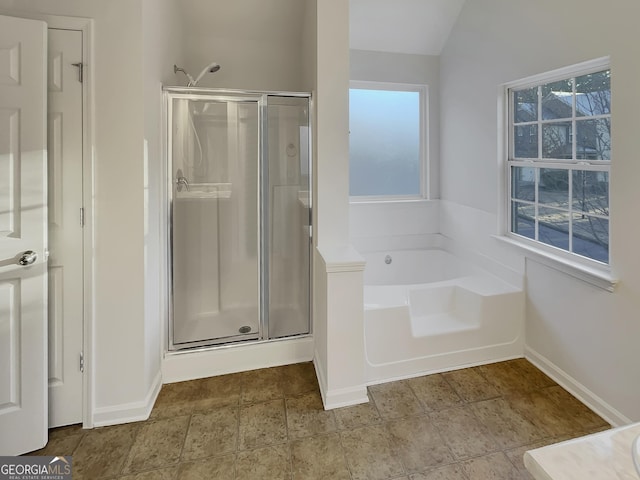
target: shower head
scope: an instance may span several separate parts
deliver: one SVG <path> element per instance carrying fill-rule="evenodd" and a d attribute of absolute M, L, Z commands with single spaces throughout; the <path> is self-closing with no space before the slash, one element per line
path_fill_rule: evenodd
<path fill-rule="evenodd" d="M 181 68 L 174 64 L 174 74 L 178 74 L 176 73 L 181 72 L 188 78 L 189 81 L 188 86 L 192 86 L 191 85 L 194 81 L 193 77 L 187 72 L 182 68 Z"/>
<path fill-rule="evenodd" d="M 212 62 L 212 63 L 206 66 L 199 74 L 195 79 L 187 72 L 183 69 L 174 64 L 174 73 L 182 72 L 188 79 L 189 81 L 187 85 L 189 87 L 195 87 L 197 84 L 206 73 L 214 73 L 220 70 L 221 66 L 216 62 Z"/>
<path fill-rule="evenodd" d="M 191 86 L 195 87 L 197 84 L 206 73 L 214 73 L 220 70 L 221 66 L 217 63 L 216 62 L 212 62 L 203 69 L 195 79 L 191 81 L 189 86 Z"/>

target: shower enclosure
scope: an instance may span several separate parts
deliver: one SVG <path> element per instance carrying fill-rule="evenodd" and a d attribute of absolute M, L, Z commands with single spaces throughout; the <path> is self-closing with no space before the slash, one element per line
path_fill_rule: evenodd
<path fill-rule="evenodd" d="M 309 121 L 310 95 L 300 93 L 263 93 L 187 88 L 164 88 L 168 129 L 168 143 L 170 234 L 170 301 L 169 350 L 252 340 L 266 340 L 310 333 L 310 252 L 311 240 L 310 217 L 310 134 Z"/>

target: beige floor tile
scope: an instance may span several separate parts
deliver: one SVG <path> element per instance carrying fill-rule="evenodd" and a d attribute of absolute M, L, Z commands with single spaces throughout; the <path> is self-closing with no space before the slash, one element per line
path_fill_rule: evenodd
<path fill-rule="evenodd" d="M 473 368 L 458 370 L 441 374 L 446 381 L 447 381 L 460 397 L 467 402 L 474 402 L 498 397 L 500 394 L 493 384 L 489 383 L 483 376 L 479 374 L 478 370 Z"/>
<path fill-rule="evenodd" d="M 457 464 L 453 464 L 422 473 L 411 475 L 410 480 L 468 480 L 461 465 Z"/>
<path fill-rule="evenodd" d="M 186 436 L 190 418 L 188 415 L 174 418 L 146 422 L 142 425 L 129 454 L 123 472 L 127 474 L 174 465 L 178 462 Z"/>
<path fill-rule="evenodd" d="M 85 434 L 81 430 L 80 432 L 71 434 L 54 436 L 50 434 L 49 439 L 44 448 L 33 452 L 28 453 L 28 455 L 43 456 L 68 456 L 73 455 L 73 453 L 80 443 Z"/>
<path fill-rule="evenodd" d="M 315 392 L 319 393 L 319 389 L 315 369 L 312 362 L 305 362 L 281 367 L 283 380 L 283 388 L 285 396 L 297 396 L 306 393 Z"/>
<path fill-rule="evenodd" d="M 389 419 L 400 418 L 423 413 L 424 409 L 407 383 L 400 381 L 376 385 L 369 387 L 369 393 L 383 419 Z"/>
<path fill-rule="evenodd" d="M 152 410 L 151 419 L 166 418 L 190 414 L 195 411 L 200 412 L 219 407 L 235 405 L 239 403 L 242 381 L 240 374 L 232 374 L 164 385 Z"/>
<path fill-rule="evenodd" d="M 502 452 L 498 452 L 493 454 L 468 460 L 461 464 L 465 474 L 470 480 L 518 480 L 522 477 L 520 472 L 515 468 Z"/>
<path fill-rule="evenodd" d="M 93 429 L 84 435 L 73 455 L 73 474 L 74 480 L 107 478 L 117 476 L 121 471 L 141 425 L 137 424 L 126 424 L 116 426 Z"/>
<path fill-rule="evenodd" d="M 556 385 L 558 384 L 523 357 L 506 362 L 531 384 L 535 386 L 535 388 L 543 388 Z"/>
<path fill-rule="evenodd" d="M 74 479 L 107 480 L 241 479 L 298 480 L 328 479 L 441 480 L 532 479 L 522 464 L 522 456 L 526 450 L 610 428 L 608 424 L 523 358 L 505 362 L 369 387 L 371 403 L 327 411 L 323 409 L 313 366 L 310 362 L 166 385 L 162 389 L 152 413 L 151 421 L 84 431 L 79 425 L 50 430 L 48 447 L 32 454 L 73 455 Z"/>
<path fill-rule="evenodd" d="M 281 399 L 268 402 L 242 406 L 240 412 L 239 449 L 244 450 L 285 442 L 287 438 L 286 422 L 284 400 Z"/>
<path fill-rule="evenodd" d="M 347 429 L 351 429 L 369 425 L 379 424 L 381 422 L 381 418 L 375 406 L 372 402 L 352 406 L 335 409 L 334 412 L 338 429 L 342 430 Z"/>
<path fill-rule="evenodd" d="M 541 388 L 530 380 L 527 376 L 523 375 L 521 371 L 516 368 L 509 362 L 499 362 L 490 364 L 477 367 L 477 371 L 488 381 L 495 386 L 499 393 L 503 395 L 508 394 L 529 392 Z"/>
<path fill-rule="evenodd" d="M 430 411 L 435 410 L 439 410 L 452 407 L 460 404 L 462 400 L 452 387 L 448 384 L 440 374 L 412 378 L 406 381 L 426 410 Z"/>
<path fill-rule="evenodd" d="M 293 471 L 292 480 L 350 480 L 350 475 L 340 443 L 340 438 L 338 434 L 323 435 L 291 441 L 292 468 Z"/>
<path fill-rule="evenodd" d="M 314 392 L 295 397 L 286 399 L 286 407 L 288 431 L 290 438 L 298 438 L 333 432 L 336 430 L 335 416 L 333 411 L 325 411 L 320 396 Z"/>
<path fill-rule="evenodd" d="M 368 426 L 341 433 L 342 444 L 353 480 L 385 480 L 405 473 L 403 465 L 390 446 L 388 432 L 381 426 Z"/>
<path fill-rule="evenodd" d="M 503 398 L 499 398 L 476 403 L 470 406 L 474 414 L 487 429 L 498 445 L 502 449 L 508 449 L 533 443 L 547 436 L 547 432 L 537 427 L 515 409 Z"/>
<path fill-rule="evenodd" d="M 468 407 L 458 407 L 437 412 L 430 414 L 430 418 L 457 459 L 460 460 L 476 456 L 482 455 L 499 450 L 498 446 L 489 433 L 486 427 L 479 421 Z"/>
<path fill-rule="evenodd" d="M 242 387 L 241 402 L 245 404 L 261 402 L 282 398 L 284 397 L 283 382 L 283 372 L 282 368 L 277 367 L 243 372 L 242 374 Z"/>
<path fill-rule="evenodd" d="M 243 480 L 290 480 L 291 476 L 291 467 L 290 448 L 288 444 L 283 444 L 246 451 L 240 452 L 237 457 L 236 464 L 236 478 Z"/>
<path fill-rule="evenodd" d="M 237 450 L 238 438 L 238 407 L 225 407 L 206 413 L 192 415 L 181 458 L 185 461 L 233 453 Z"/>
<path fill-rule="evenodd" d="M 582 430 L 581 426 L 576 424 L 571 415 L 561 409 L 547 393 L 548 388 L 543 390 L 530 392 L 523 394 L 510 395 L 503 397 L 509 402 L 511 406 L 540 429 L 546 431 L 549 436 L 554 436 L 567 435 L 578 430 Z"/>
<path fill-rule="evenodd" d="M 608 423 L 560 386 L 544 389 L 544 393 L 547 394 L 558 407 L 558 410 L 564 412 L 564 415 L 568 415 L 576 427 L 575 431 L 589 430 L 590 431 L 596 431 L 600 428 L 604 428 L 609 427 Z"/>
<path fill-rule="evenodd" d="M 509 450 L 504 452 L 506 456 L 513 465 L 520 473 L 522 479 L 533 479 L 533 477 L 529 474 L 524 465 L 523 456 L 526 451 L 542 447 L 555 442 L 547 441 L 542 441 L 531 445 L 528 445 Z"/>
<path fill-rule="evenodd" d="M 436 428 L 427 417 L 413 417 L 386 423 L 386 427 L 390 435 L 390 443 L 395 453 L 400 457 L 409 473 L 418 473 L 430 468 L 452 463 L 455 459 Z"/>
<path fill-rule="evenodd" d="M 173 467 L 143 472 L 137 474 L 133 474 L 120 477 L 119 480 L 173 480 L 177 477 L 178 468 L 177 466 Z"/>
<path fill-rule="evenodd" d="M 235 478 L 235 455 L 226 455 L 228 456 L 217 457 L 199 461 L 182 463 L 179 468 L 177 480 L 231 480 Z"/>

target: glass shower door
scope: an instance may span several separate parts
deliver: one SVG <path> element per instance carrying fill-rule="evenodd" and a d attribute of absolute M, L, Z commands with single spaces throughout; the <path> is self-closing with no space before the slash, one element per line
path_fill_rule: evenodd
<path fill-rule="evenodd" d="M 215 98 L 194 94 L 174 95 L 169 104 L 171 124 L 170 144 L 172 184 L 172 278 L 173 282 L 172 313 L 172 348 L 254 339 L 260 337 L 259 222 L 260 120 L 258 98 Z"/>
<path fill-rule="evenodd" d="M 310 150 L 309 97 L 269 95 L 267 99 L 267 110 L 266 121 L 268 157 L 268 187 L 265 201 L 268 205 L 268 259 L 269 271 L 268 338 L 276 338 L 310 333 L 310 210 L 311 206 L 310 185 Z"/>

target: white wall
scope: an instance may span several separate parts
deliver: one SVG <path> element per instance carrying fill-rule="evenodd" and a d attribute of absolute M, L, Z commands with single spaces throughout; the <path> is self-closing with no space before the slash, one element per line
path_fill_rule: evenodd
<path fill-rule="evenodd" d="M 145 339 L 145 384 L 148 392 L 159 387 L 162 352 L 167 338 L 164 334 L 167 328 L 167 251 L 166 166 L 163 156 L 165 135 L 165 126 L 163 122 L 162 85 L 173 81 L 173 64 L 182 61 L 182 29 L 181 14 L 177 0 L 142 0 L 143 83 L 144 113 L 144 216 L 145 319 L 144 323 Z"/>
<path fill-rule="evenodd" d="M 206 74 L 197 86 L 238 89 L 284 91 L 302 91 L 302 31 L 305 3 L 297 0 L 247 0 L 232 2 L 225 0 L 183 0 L 181 4 L 185 23 L 183 36 L 184 48 L 184 62 L 183 67 L 195 77 L 204 67 L 214 61 L 220 64 L 222 68 L 214 74 Z M 173 78 L 172 85 L 186 85 L 186 79 L 181 73 Z"/>
<path fill-rule="evenodd" d="M 93 18 L 95 29 L 94 86 L 95 90 L 94 201 L 92 216 L 94 224 L 94 326 L 93 337 L 94 347 L 88 368 L 93 376 L 93 405 L 96 415 L 112 416 L 131 406 L 137 406 L 148 394 L 145 378 L 144 270 L 143 140 L 144 134 L 144 110 L 142 80 L 142 11 L 140 1 L 124 0 L 59 0 L 55 2 L 44 0 L 0 0 L 0 13 L 10 15 L 49 14 Z"/>
<path fill-rule="evenodd" d="M 613 165 L 611 175 L 611 246 L 612 266 L 621 281 L 614 293 L 606 293 L 571 277 L 527 260 L 526 266 L 527 310 L 526 341 L 530 354 L 574 386 L 583 397 L 613 421 L 620 423 L 628 419 L 640 420 L 640 375 L 637 352 L 640 335 L 640 257 L 637 253 L 637 240 L 640 236 L 640 222 L 634 221 L 640 197 L 637 181 L 640 176 L 636 142 L 640 104 L 640 62 L 636 61 L 640 35 L 634 20 L 640 16 L 640 3 L 615 0 L 604 5 L 596 0 L 577 0 L 528 2 L 523 0 L 475 0 L 466 3 L 441 55 L 441 139 L 442 197 L 455 219 L 443 227 L 443 232 L 481 254 L 525 271 L 524 260 L 513 259 L 513 252 L 485 237 L 497 230 L 499 172 L 497 112 L 498 86 L 506 82 L 606 55 L 611 55 L 612 71 Z M 473 229 L 473 218 L 480 216 L 493 225 L 480 234 Z"/>
<path fill-rule="evenodd" d="M 349 207 L 350 219 L 350 237 L 352 245 L 360 252 L 365 252 L 391 250 L 415 249 L 438 246 L 440 229 L 440 216 L 439 201 L 416 201 L 368 202 L 352 202 Z"/>

